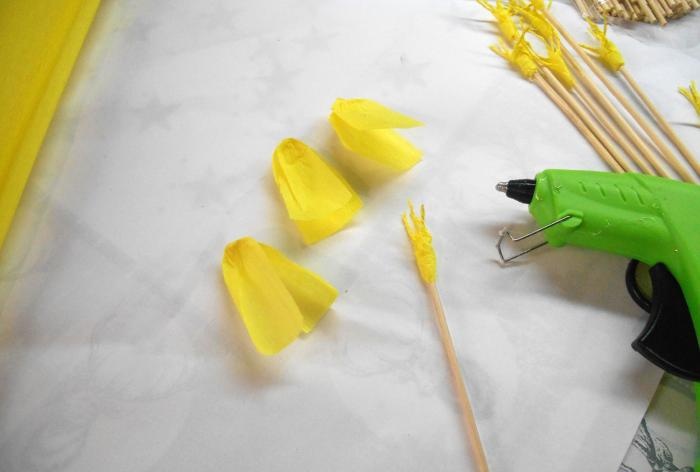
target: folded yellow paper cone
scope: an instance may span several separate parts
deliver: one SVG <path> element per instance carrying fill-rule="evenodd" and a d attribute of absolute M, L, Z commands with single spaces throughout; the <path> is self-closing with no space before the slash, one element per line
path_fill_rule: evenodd
<path fill-rule="evenodd" d="M 352 218 L 362 206 L 362 201 L 346 181 L 312 149 L 301 141 L 290 138 L 282 141 L 274 151 L 272 167 L 274 179 L 284 202 L 289 216 L 296 224 L 302 234 L 303 240 L 308 244 L 314 243 L 338 231 L 348 224 Z"/>
<path fill-rule="evenodd" d="M 412 128 L 423 124 L 407 116 L 394 111 L 376 102 L 366 99 L 338 99 L 334 102 L 329 120 L 344 147 L 358 154 L 382 163 L 398 170 L 404 170 L 408 169 L 420 161 L 422 153 L 407 140 L 391 128 Z"/>
<path fill-rule="evenodd" d="M 335 288 L 316 274 L 292 262 L 276 249 L 258 242 L 254 238 L 246 237 L 226 245 L 222 262 L 222 273 L 230 295 L 242 317 L 251 339 L 259 352 L 270 355 L 278 352 L 295 340 L 301 332 L 310 332 L 331 306 L 338 294 Z"/>

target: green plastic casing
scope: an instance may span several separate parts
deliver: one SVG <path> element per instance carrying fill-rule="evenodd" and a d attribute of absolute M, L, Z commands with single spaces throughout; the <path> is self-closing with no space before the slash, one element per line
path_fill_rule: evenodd
<path fill-rule="evenodd" d="M 638 260 L 650 266 L 663 262 L 678 282 L 689 307 L 696 336 L 700 340 L 700 185 L 690 184 L 664 178 L 631 173 L 619 174 L 589 171 L 545 170 L 536 176 L 535 194 L 528 209 L 541 227 L 569 214 L 570 218 L 544 231 L 547 242 L 553 246 L 571 245 L 608 252 Z M 696 395 L 698 422 L 700 428 L 700 397 Z M 696 392 L 700 395 L 700 388 L 696 383 Z"/>

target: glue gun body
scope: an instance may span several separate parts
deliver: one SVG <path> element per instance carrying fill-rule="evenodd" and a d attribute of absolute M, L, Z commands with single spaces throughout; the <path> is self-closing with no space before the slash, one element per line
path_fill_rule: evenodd
<path fill-rule="evenodd" d="M 588 171 L 546 170 L 536 176 L 529 206 L 530 212 L 541 227 L 560 221 L 543 231 L 547 242 L 553 246 L 572 245 L 621 255 L 632 260 L 627 272 L 627 285 L 632 298 L 651 315 L 642 333 L 632 344 L 633 348 L 657 365 L 678 376 L 700 382 L 700 235 L 700 186 L 658 177 L 631 173 L 621 174 Z M 638 284 L 639 262 L 649 267 L 652 294 L 645 294 Z"/>

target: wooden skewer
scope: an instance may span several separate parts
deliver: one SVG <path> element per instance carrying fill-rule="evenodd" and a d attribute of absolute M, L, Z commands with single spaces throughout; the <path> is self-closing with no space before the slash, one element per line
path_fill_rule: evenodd
<path fill-rule="evenodd" d="M 650 167 L 638 152 L 622 134 L 615 127 L 610 121 L 600 106 L 592 97 L 586 89 L 577 82 L 574 85 L 574 90 L 579 98 L 603 127 L 603 128 L 634 162 L 643 173 L 653 175 L 657 173 Z"/>
<path fill-rule="evenodd" d="M 435 317 L 441 341 L 448 363 L 451 375 L 451 379 L 456 393 L 467 435 L 473 456 L 472 456 L 479 472 L 488 472 L 489 470 L 485 453 L 483 448 L 468 394 L 461 372 L 455 351 L 453 343 L 446 320 L 444 309 L 436 284 L 427 284 L 428 292 L 434 307 Z"/>
<path fill-rule="evenodd" d="M 533 80 L 551 100 L 564 114 L 590 144 L 605 163 L 613 170 L 617 172 L 623 172 L 624 170 L 620 164 L 616 161 L 610 153 L 593 134 L 580 118 L 574 112 L 567 104 L 564 100 L 545 80 L 538 72 L 533 78 Z"/>
<path fill-rule="evenodd" d="M 693 177 L 680 163 L 668 147 L 659 137 L 647 122 L 637 111 L 631 103 L 610 80 L 606 77 L 602 71 L 585 52 L 549 11 L 545 9 L 544 13 L 549 21 L 554 25 L 599 79 L 613 95 L 617 100 L 642 128 L 659 150 L 667 163 L 673 168 L 684 181 L 689 182 L 693 182 Z"/>
<path fill-rule="evenodd" d="M 647 0 L 638 0 L 637 4 L 648 21 L 654 21 L 655 18 L 647 2 Z"/>
<path fill-rule="evenodd" d="M 667 24 L 664 12 L 660 5 L 659 6 L 658 0 L 647 0 L 653 13 L 658 22 L 663 26 Z"/>
<path fill-rule="evenodd" d="M 619 153 L 617 148 L 610 140 L 597 122 L 591 119 L 588 114 L 574 98 L 570 91 L 565 88 L 557 79 L 551 71 L 546 68 L 542 68 L 542 74 L 549 85 L 553 87 L 559 95 L 593 133 L 597 139 L 601 142 L 613 157 L 616 162 L 626 171 L 631 172 L 631 167 L 625 161 L 624 157 Z"/>
<path fill-rule="evenodd" d="M 670 141 L 674 144 L 685 158 L 688 163 L 699 176 L 700 174 L 700 165 L 692 153 L 679 138 L 670 125 L 644 92 L 627 70 L 625 66 L 619 70 L 622 76 L 639 98 L 640 98 Z"/>
<path fill-rule="evenodd" d="M 656 158 L 654 153 L 640 137 L 605 95 L 598 88 L 578 64 L 568 50 L 562 44 L 562 51 L 566 60 L 577 77 L 623 132 L 626 137 L 630 140 L 652 166 L 660 176 L 669 177 L 668 173 L 660 161 Z"/>
<path fill-rule="evenodd" d="M 673 12 L 669 5 L 668 6 L 667 0 L 658 0 L 664 12 L 666 17 L 672 16 Z"/>

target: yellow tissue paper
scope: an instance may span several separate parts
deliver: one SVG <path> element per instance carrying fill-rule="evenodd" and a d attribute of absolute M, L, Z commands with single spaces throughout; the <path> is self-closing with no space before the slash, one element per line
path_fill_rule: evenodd
<path fill-rule="evenodd" d="M 99 0 L 1 0 L 0 5 L 0 248 L 4 241 L 45 134 L 99 4 Z"/>
<path fill-rule="evenodd" d="M 437 263 L 436 254 L 432 244 L 432 236 L 425 223 L 425 207 L 421 205 L 420 212 L 420 216 L 416 215 L 413 205 L 409 201 L 409 207 L 410 211 L 408 215 L 403 214 L 402 219 L 405 229 L 410 240 L 420 275 L 424 282 L 428 284 L 435 283 L 437 276 Z"/>
<path fill-rule="evenodd" d="M 301 332 L 310 332 L 331 306 L 338 294 L 335 288 L 316 274 L 292 262 L 276 249 L 258 242 L 251 237 L 245 237 L 226 245 L 222 262 L 222 273 L 230 295 L 242 318 L 252 341 L 259 352 L 269 355 L 277 353 L 296 339 Z"/>
<path fill-rule="evenodd" d="M 274 151 L 272 165 L 274 179 L 284 202 L 289 216 L 295 223 L 301 232 L 303 240 L 308 244 L 314 243 L 338 231 L 348 224 L 352 218 L 362 206 L 361 199 L 339 173 L 332 168 L 311 148 L 299 140 L 289 138 L 282 141 Z"/>
<path fill-rule="evenodd" d="M 688 89 L 684 89 L 683 87 L 679 87 L 679 92 L 688 99 L 688 100 L 694 108 L 697 114 L 700 116 L 700 94 L 697 89 L 695 81 L 692 81 Z"/>
<path fill-rule="evenodd" d="M 594 23 L 589 19 L 587 19 L 590 34 L 600 42 L 598 46 L 591 46 L 584 44 L 580 44 L 580 46 L 595 53 L 604 66 L 613 72 L 619 71 L 624 65 L 624 59 L 621 53 L 615 44 L 607 38 L 607 17 L 604 24 L 604 29 L 602 30 Z"/>
<path fill-rule="evenodd" d="M 518 31 L 512 17 L 513 12 L 511 7 L 503 4 L 501 0 L 496 0 L 495 6 L 490 4 L 487 0 L 477 0 L 477 2 L 491 13 L 494 17 L 501 33 L 508 43 L 511 44 L 518 38 Z"/>
<path fill-rule="evenodd" d="M 548 56 L 544 58 L 537 56 L 539 64 L 549 69 L 553 73 L 563 86 L 570 90 L 574 86 L 575 80 L 571 71 L 565 61 L 559 40 L 553 43 L 546 43 L 546 48 L 548 52 Z"/>
<path fill-rule="evenodd" d="M 398 170 L 407 170 L 421 160 L 421 152 L 408 141 L 391 128 L 407 128 L 421 126 L 421 122 L 387 108 L 376 102 L 366 99 L 339 99 L 334 102 L 329 120 L 344 147 L 356 153 L 384 164 Z"/>

